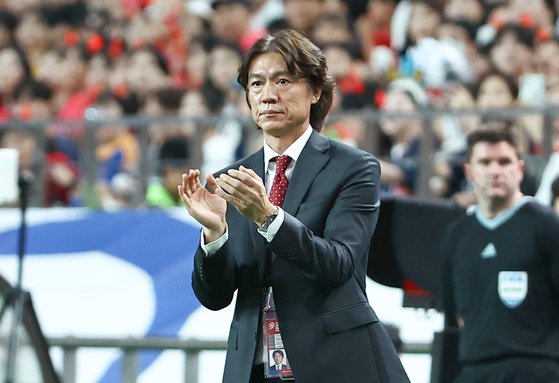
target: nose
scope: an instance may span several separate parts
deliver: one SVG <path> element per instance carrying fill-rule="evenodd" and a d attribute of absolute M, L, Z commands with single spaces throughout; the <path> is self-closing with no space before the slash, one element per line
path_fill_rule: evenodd
<path fill-rule="evenodd" d="M 277 102 L 277 90 L 274 83 L 272 81 L 268 81 L 263 87 L 262 92 L 262 102 L 269 103 L 273 103 Z"/>
<path fill-rule="evenodd" d="M 498 176 L 501 173 L 502 167 L 497 161 L 492 161 L 489 165 L 489 170 L 490 174 L 494 176 Z"/>

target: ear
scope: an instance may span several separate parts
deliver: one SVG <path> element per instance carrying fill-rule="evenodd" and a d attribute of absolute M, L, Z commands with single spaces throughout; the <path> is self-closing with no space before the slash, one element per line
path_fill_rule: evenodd
<path fill-rule="evenodd" d="M 322 92 L 322 88 L 321 88 L 314 90 L 311 99 L 311 104 L 316 104 L 320 99 Z"/>
<path fill-rule="evenodd" d="M 524 177 L 525 165 L 525 164 L 524 160 L 519 160 L 519 168 L 521 173 L 520 176 L 520 181 L 521 183 Z"/>
<path fill-rule="evenodd" d="M 465 163 L 464 166 L 464 171 L 466 179 L 467 180 L 470 182 L 472 182 L 471 175 L 471 167 L 469 163 Z"/>

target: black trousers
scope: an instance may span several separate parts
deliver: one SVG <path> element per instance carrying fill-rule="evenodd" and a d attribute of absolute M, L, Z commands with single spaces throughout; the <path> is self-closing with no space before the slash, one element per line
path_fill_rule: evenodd
<path fill-rule="evenodd" d="M 264 364 L 259 364 L 253 366 L 249 383 L 295 383 L 295 381 L 293 380 L 282 380 L 279 378 L 265 378 L 264 375 Z"/>
<path fill-rule="evenodd" d="M 510 357 L 495 361 L 479 363 L 466 364 L 463 369 L 460 375 L 455 379 L 454 383 L 559 383 L 559 361 L 554 359 L 531 357 Z"/>

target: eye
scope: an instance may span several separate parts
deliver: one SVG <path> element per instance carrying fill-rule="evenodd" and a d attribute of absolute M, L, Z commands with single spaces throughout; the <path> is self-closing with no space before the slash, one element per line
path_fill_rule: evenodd
<path fill-rule="evenodd" d="M 502 166 L 504 166 L 508 165 L 512 163 L 512 160 L 509 158 L 503 158 L 499 160 L 499 164 Z"/>
<path fill-rule="evenodd" d="M 251 84 L 251 87 L 257 87 L 261 85 L 261 81 L 255 80 L 257 81 L 253 81 Z"/>
<path fill-rule="evenodd" d="M 289 81 L 287 79 L 283 78 L 278 81 L 280 83 L 278 84 L 285 85 L 289 83 Z"/>

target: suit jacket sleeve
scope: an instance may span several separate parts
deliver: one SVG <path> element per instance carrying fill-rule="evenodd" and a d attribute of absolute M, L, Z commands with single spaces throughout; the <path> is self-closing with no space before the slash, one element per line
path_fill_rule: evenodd
<path fill-rule="evenodd" d="M 219 310 L 228 306 L 231 302 L 237 286 L 234 259 L 228 255 L 228 240 L 217 252 L 207 257 L 200 245 L 194 257 L 194 269 L 192 275 L 192 284 L 194 292 L 202 304 L 206 307 L 212 310 Z"/>
<path fill-rule="evenodd" d="M 268 247 L 273 253 L 302 270 L 315 283 L 333 288 L 343 285 L 352 277 L 355 270 L 365 265 L 371 238 L 374 231 L 379 211 L 379 190 L 380 168 L 378 161 L 370 154 L 363 152 L 353 153 L 354 162 L 343 168 L 331 167 L 327 176 L 331 183 L 331 190 L 325 191 L 323 200 L 317 199 L 316 203 L 301 204 L 295 217 L 286 212 L 284 221 L 278 232 Z M 308 220 L 307 226 L 300 220 Z M 309 223 L 313 230 L 309 229 Z"/>

